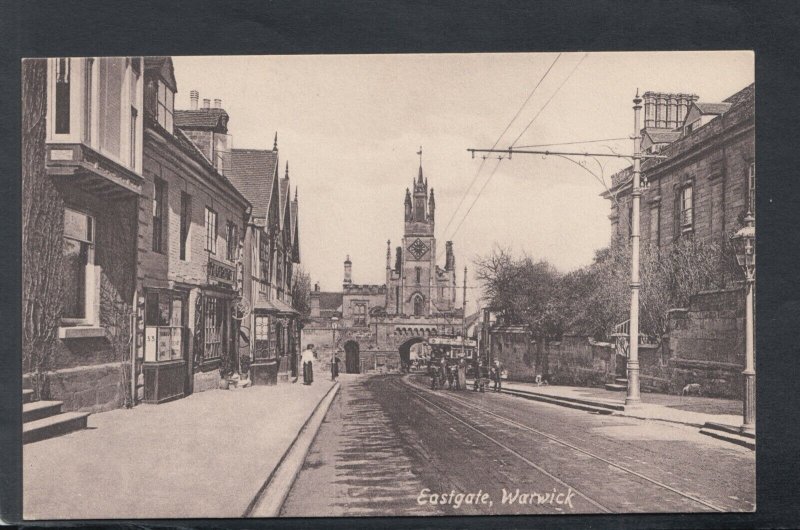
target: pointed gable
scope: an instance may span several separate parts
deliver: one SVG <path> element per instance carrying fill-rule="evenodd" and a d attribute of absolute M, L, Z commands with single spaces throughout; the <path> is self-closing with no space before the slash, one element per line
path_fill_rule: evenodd
<path fill-rule="evenodd" d="M 168 56 L 149 56 L 144 58 L 145 72 L 156 76 L 162 79 L 165 83 L 173 92 L 177 92 L 177 85 L 174 73 L 174 68 L 172 58 Z"/>
<path fill-rule="evenodd" d="M 292 226 L 291 230 L 293 253 L 293 262 L 299 264 L 300 262 L 299 228 L 299 221 L 298 217 L 299 213 L 299 204 L 296 197 L 291 203 L 291 222 Z"/>
<path fill-rule="evenodd" d="M 242 149 L 232 149 L 232 165 L 229 177 L 233 183 L 248 200 L 252 205 L 253 216 L 259 218 L 267 218 L 271 200 L 273 200 L 277 174 L 278 155 L 276 151 L 268 150 Z"/>
<path fill-rule="evenodd" d="M 279 196 L 280 197 L 279 204 L 279 213 L 281 221 L 280 229 L 283 230 L 288 229 L 289 216 L 288 212 L 289 194 L 289 181 L 288 176 L 284 178 L 280 179 Z"/>

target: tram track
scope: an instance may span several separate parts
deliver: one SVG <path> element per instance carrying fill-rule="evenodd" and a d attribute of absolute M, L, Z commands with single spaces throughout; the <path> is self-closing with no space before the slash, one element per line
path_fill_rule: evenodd
<path fill-rule="evenodd" d="M 681 490 L 589 451 L 558 437 L 529 426 L 480 406 L 471 401 L 462 399 L 451 395 L 437 393 L 405 380 L 396 379 L 391 383 L 407 390 L 417 398 L 443 413 L 524 462 L 529 466 L 559 483 L 565 487 L 569 487 L 588 502 L 602 511 L 608 513 L 615 513 L 611 509 L 549 472 L 520 453 L 484 431 L 474 424 L 469 422 L 429 399 L 430 396 L 436 396 L 480 412 L 489 416 L 499 422 L 531 433 L 576 452 L 595 461 L 602 463 L 630 476 L 672 493 L 682 498 L 702 506 L 708 510 L 725 513 L 725 509 L 692 494 Z"/>

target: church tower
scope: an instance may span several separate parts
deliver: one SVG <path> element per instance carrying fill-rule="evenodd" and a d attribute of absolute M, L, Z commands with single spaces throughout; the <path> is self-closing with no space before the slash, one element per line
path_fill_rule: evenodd
<path fill-rule="evenodd" d="M 453 289 L 450 285 L 450 276 L 454 276 L 454 270 L 443 270 L 436 266 L 436 240 L 434 235 L 435 223 L 435 201 L 433 189 L 428 189 L 428 181 L 424 174 L 420 152 L 420 164 L 417 177 L 412 180 L 412 186 L 406 190 L 404 206 L 405 223 L 402 245 L 398 250 L 398 258 L 395 273 L 399 272 L 397 291 L 399 303 L 395 302 L 400 312 L 407 315 L 422 316 L 428 317 L 444 311 L 453 310 Z M 448 245 L 448 254 L 452 253 L 452 245 Z"/>

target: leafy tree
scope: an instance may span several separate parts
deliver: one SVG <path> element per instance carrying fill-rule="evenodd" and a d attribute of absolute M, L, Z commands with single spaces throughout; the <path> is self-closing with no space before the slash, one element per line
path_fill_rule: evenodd
<path fill-rule="evenodd" d="M 310 318 L 310 300 L 311 282 L 309 274 L 300 267 L 294 274 L 294 281 L 292 287 L 292 305 L 300 314 L 298 319 L 300 323 L 307 323 Z"/>

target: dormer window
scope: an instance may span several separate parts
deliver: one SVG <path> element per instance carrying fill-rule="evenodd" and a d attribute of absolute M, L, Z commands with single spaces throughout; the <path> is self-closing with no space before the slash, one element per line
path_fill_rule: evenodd
<path fill-rule="evenodd" d="M 174 92 L 161 80 L 159 79 L 157 89 L 157 101 L 156 118 L 158 123 L 166 130 L 171 133 L 173 132 L 174 98 Z"/>

